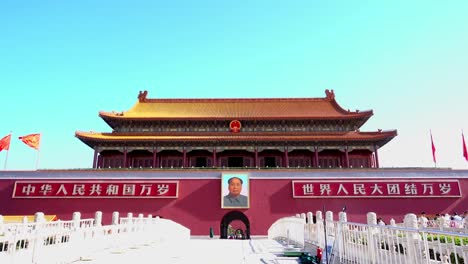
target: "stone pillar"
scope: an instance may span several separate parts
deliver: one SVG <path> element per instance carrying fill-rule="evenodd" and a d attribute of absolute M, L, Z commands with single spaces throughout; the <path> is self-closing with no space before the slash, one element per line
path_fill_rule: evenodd
<path fill-rule="evenodd" d="M 327 211 L 325 214 L 326 217 L 326 221 L 331 222 L 333 221 L 333 212 L 331 211 Z"/>
<path fill-rule="evenodd" d="M 44 223 L 45 221 L 45 217 L 43 212 L 37 212 L 36 214 L 35 212 L 34 218 L 34 222 L 39 223 Z"/>
<path fill-rule="evenodd" d="M 317 227 L 316 233 L 317 237 L 316 238 L 317 243 L 318 241 L 318 246 L 323 249 L 325 248 L 325 239 L 324 224 L 322 211 L 316 211 L 316 229 Z"/>
<path fill-rule="evenodd" d="M 101 225 L 102 227 L 102 212 L 100 211 L 96 211 L 95 214 L 94 222 L 94 226 L 100 227 Z"/>
<path fill-rule="evenodd" d="M 306 222 L 306 214 L 305 213 L 301 213 L 300 216 L 304 221 L 305 224 Z"/>
<path fill-rule="evenodd" d="M 377 225 L 377 217 L 376 213 L 372 212 L 368 212 L 370 213 L 367 213 L 367 224 L 370 225 Z"/>
<path fill-rule="evenodd" d="M 421 238 L 418 231 L 418 224 L 417 217 L 415 214 L 409 213 L 411 214 L 406 214 L 404 218 L 404 226 L 409 229 L 413 229 L 414 231 L 412 232 L 408 230 L 408 234 L 406 237 L 407 247 L 407 263 L 420 263 L 420 260 L 418 256 L 419 255 L 417 251 L 418 245 L 417 247 L 418 242 Z"/>
<path fill-rule="evenodd" d="M 342 222 L 347 222 L 347 216 L 346 212 L 340 212 L 338 216 L 339 216 L 339 221 Z"/>
<path fill-rule="evenodd" d="M 313 213 L 312 212 L 308 212 L 307 215 L 307 223 L 312 224 L 313 224 Z"/>
<path fill-rule="evenodd" d="M 376 251 L 374 239 L 374 235 L 379 232 L 378 228 L 374 227 L 377 225 L 377 217 L 376 213 L 372 212 L 368 212 L 370 213 L 367 213 L 367 224 L 373 226 L 368 226 L 368 244 L 367 242 L 368 251 L 370 254 L 371 259 L 370 263 L 376 263 L 376 255 L 375 251 Z"/>
<path fill-rule="evenodd" d="M 73 224 L 75 228 L 79 228 L 80 227 L 81 213 L 79 212 L 75 212 L 72 214 L 72 218 Z"/>
<path fill-rule="evenodd" d="M 118 225 L 119 223 L 119 212 L 114 211 L 112 214 L 112 220 L 111 224 L 114 225 Z"/>

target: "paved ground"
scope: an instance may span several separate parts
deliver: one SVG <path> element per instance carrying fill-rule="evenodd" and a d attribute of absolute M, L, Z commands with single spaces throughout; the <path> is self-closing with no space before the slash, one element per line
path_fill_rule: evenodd
<path fill-rule="evenodd" d="M 172 243 L 154 244 L 124 249 L 109 249 L 92 255 L 74 263 L 85 264 L 112 264 L 123 263 L 128 264 L 136 263 L 140 264 L 151 263 L 176 264 L 212 264 L 273 264 L 284 264 L 299 263 L 297 258 L 289 258 L 281 256 L 281 252 L 288 249 L 279 243 L 265 238 L 255 238 L 251 240 L 228 240 L 212 239 L 201 237 L 192 237 L 190 240 L 176 244 Z"/>

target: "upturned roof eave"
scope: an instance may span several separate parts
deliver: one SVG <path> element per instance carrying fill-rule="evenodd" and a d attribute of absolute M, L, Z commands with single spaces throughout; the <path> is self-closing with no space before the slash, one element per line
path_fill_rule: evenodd
<path fill-rule="evenodd" d="M 236 119 L 241 120 L 279 120 L 283 121 L 286 117 L 289 120 L 342 120 L 363 119 L 368 120 L 373 114 L 372 110 L 368 111 L 339 116 L 230 116 L 214 117 L 216 116 L 206 117 L 181 116 L 175 117 L 162 117 L 140 116 L 129 116 L 114 114 L 107 112 L 100 112 L 99 116 L 106 121 L 107 120 L 137 121 L 165 121 L 172 120 L 176 121 L 183 120 L 192 120 L 196 121 L 205 120 L 212 120 L 227 121 Z"/>
<path fill-rule="evenodd" d="M 149 141 L 170 142 L 212 142 L 233 141 L 240 142 L 244 141 L 251 142 L 276 142 L 280 141 L 285 142 L 299 141 L 312 142 L 360 142 L 367 141 L 374 142 L 383 141 L 388 142 L 398 134 L 396 130 L 391 131 L 367 132 L 360 132 L 355 136 L 346 136 L 342 134 L 332 135 L 328 134 L 308 135 L 280 135 L 276 134 L 268 135 L 265 134 L 261 135 L 247 134 L 244 136 L 240 133 L 236 133 L 232 135 L 225 133 L 222 135 L 204 134 L 196 135 L 169 134 L 141 135 L 121 135 L 110 133 L 96 133 L 76 132 L 75 136 L 90 146 L 90 144 L 86 141 L 103 142 L 145 142 Z"/>

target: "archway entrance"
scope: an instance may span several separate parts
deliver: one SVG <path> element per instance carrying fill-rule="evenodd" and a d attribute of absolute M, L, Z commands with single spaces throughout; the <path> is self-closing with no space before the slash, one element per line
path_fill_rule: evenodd
<path fill-rule="evenodd" d="M 223 239 L 227 239 L 228 237 L 228 232 L 229 226 L 233 221 L 237 220 L 241 221 L 244 225 L 245 226 L 245 230 L 239 229 L 235 230 L 239 232 L 242 232 L 242 239 L 250 239 L 250 223 L 248 218 L 242 212 L 238 211 L 231 211 L 227 213 L 223 216 L 223 217 L 220 224 L 220 238 Z"/>

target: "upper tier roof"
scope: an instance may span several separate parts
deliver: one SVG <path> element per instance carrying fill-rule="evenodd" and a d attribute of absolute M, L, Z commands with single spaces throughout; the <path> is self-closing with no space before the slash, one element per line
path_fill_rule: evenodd
<path fill-rule="evenodd" d="M 228 120 L 232 119 L 251 120 L 318 119 L 360 119 L 364 122 L 373 114 L 372 110 L 366 111 L 351 111 L 343 109 L 335 100 L 335 95 L 333 91 L 325 90 L 326 97 L 322 98 L 262 98 L 248 99 L 244 98 L 204 99 L 150 99 L 146 98 L 147 92 L 140 92 L 137 103 L 130 110 L 123 112 L 100 112 L 99 115 L 106 120 L 110 119 L 115 120 L 179 120 Z"/>

